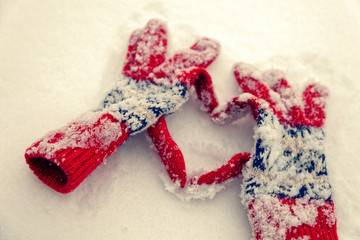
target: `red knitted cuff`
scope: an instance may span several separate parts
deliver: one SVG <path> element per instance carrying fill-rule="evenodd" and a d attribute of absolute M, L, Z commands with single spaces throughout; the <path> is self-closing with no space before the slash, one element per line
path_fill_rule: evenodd
<path fill-rule="evenodd" d="M 85 116 L 73 123 L 56 131 L 51 133 L 35 143 L 31 147 L 26 150 L 25 157 L 30 168 L 40 180 L 55 190 L 61 193 L 67 193 L 73 190 L 99 165 L 116 150 L 119 145 L 125 141 L 128 137 L 129 132 L 126 128 L 126 123 L 121 123 L 110 114 L 92 113 Z"/>
<path fill-rule="evenodd" d="M 334 209 L 334 205 L 330 200 L 316 199 L 306 200 L 301 198 L 297 199 L 284 199 L 267 196 L 262 199 L 253 200 L 249 205 L 249 219 L 254 231 L 255 236 L 257 240 L 266 239 L 284 239 L 288 240 L 295 239 L 324 240 L 337 240 L 336 219 Z"/>

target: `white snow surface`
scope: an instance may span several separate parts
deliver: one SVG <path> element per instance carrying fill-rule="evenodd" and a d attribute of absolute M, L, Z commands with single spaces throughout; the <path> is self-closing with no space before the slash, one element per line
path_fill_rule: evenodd
<path fill-rule="evenodd" d="M 24 152 L 33 142 L 47 133 L 65 125 L 98 105 L 121 73 L 131 32 L 144 26 L 150 18 L 159 18 L 168 23 L 169 36 L 168 57 L 183 48 L 189 47 L 202 36 L 217 39 L 222 47 L 219 56 L 208 69 L 213 78 L 215 90 L 222 105 L 240 93 L 231 69 L 236 62 L 248 62 L 263 70 L 275 67 L 284 71 L 289 82 L 300 91 L 308 82 L 318 81 L 329 88 L 326 123 L 324 129 L 326 133 L 325 151 L 330 182 L 332 186 L 340 239 L 360 239 L 360 190 L 358 140 L 360 113 L 360 2 L 356 0 L 339 0 L 317 1 L 304 0 L 286 1 L 248 1 L 244 0 L 198 1 L 185 0 L 181 1 L 100 1 L 90 0 L 40 1 L 1 0 L 0 5 L 0 102 L 1 110 L 0 127 L 0 240 L 119 239 L 251 239 L 252 235 L 246 212 L 239 196 L 241 179 L 236 179 L 210 199 L 184 201 L 167 191 L 161 178 L 166 172 L 157 154 L 151 147 L 144 132 L 131 138 L 73 192 L 65 195 L 56 192 L 38 180 L 25 163 Z M 218 167 L 236 153 L 251 150 L 254 143 L 252 136 L 255 122 L 250 115 L 231 125 L 215 125 L 207 114 L 200 110 L 200 104 L 193 96 L 181 109 L 166 118 L 172 136 L 184 153 L 189 177 Z"/>

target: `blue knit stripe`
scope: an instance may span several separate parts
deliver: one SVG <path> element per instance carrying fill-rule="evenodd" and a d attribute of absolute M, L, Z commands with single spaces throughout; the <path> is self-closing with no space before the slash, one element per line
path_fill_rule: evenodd
<path fill-rule="evenodd" d="M 172 113 L 183 103 L 187 100 L 188 96 L 187 87 L 182 82 L 170 84 L 172 83 L 157 84 L 152 81 L 137 81 L 131 78 L 123 77 L 118 83 L 116 87 L 108 94 L 103 102 L 103 109 L 111 111 L 116 111 L 120 114 L 119 118 L 124 122 L 125 122 L 131 134 L 139 132 L 154 124 L 159 117 Z"/>
<path fill-rule="evenodd" d="M 293 127 L 276 124 L 277 118 L 270 113 L 262 110 L 259 113 L 257 132 L 266 132 L 263 134 L 259 133 L 257 139 L 255 139 L 255 151 L 253 155 L 253 159 L 249 162 L 247 171 L 244 175 L 244 187 L 243 191 L 247 195 L 246 199 L 255 199 L 261 195 L 268 195 L 283 198 L 301 198 L 308 197 L 311 199 L 320 199 L 331 200 L 332 194 L 331 187 L 328 180 L 323 143 L 324 141 L 324 132 L 319 128 L 303 126 L 297 126 Z M 268 133 L 271 128 L 279 136 L 274 140 Z"/>

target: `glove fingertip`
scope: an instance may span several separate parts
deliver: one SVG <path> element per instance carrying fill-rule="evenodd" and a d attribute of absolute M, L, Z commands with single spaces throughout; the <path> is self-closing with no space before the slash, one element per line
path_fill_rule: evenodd
<path fill-rule="evenodd" d="M 262 79 L 270 88 L 276 92 L 281 93 L 283 89 L 289 88 L 290 86 L 286 79 L 286 75 L 285 72 L 279 69 L 272 69 L 265 71 L 262 75 Z"/>
<path fill-rule="evenodd" d="M 133 77 L 134 72 L 135 61 L 138 45 L 140 41 L 143 30 L 139 29 L 137 29 L 133 31 L 129 39 L 129 43 L 125 61 L 123 68 L 123 74 L 129 77 Z"/>
<path fill-rule="evenodd" d="M 328 88 L 318 83 L 314 83 L 316 84 L 311 84 L 306 87 L 303 93 L 304 109 L 305 116 L 308 120 L 308 121 L 311 125 L 320 127 L 324 124 L 326 116 L 325 111 L 326 103 L 326 99 L 328 95 Z"/>
<path fill-rule="evenodd" d="M 311 96 L 312 98 L 319 97 L 324 97 L 322 98 L 328 97 L 329 93 L 329 91 L 327 87 L 319 83 L 314 83 L 309 85 L 305 88 L 305 89 L 303 93 L 304 96 Z"/>
<path fill-rule="evenodd" d="M 235 64 L 234 63 L 233 70 L 235 75 L 239 83 L 244 80 L 244 78 L 254 77 L 259 78 L 258 74 L 255 74 L 260 71 L 254 66 L 250 64 L 242 62 L 240 62 Z"/>
<path fill-rule="evenodd" d="M 271 102 L 272 102 L 269 92 L 269 88 L 268 87 L 261 79 L 260 71 L 255 67 L 253 65 L 241 62 L 236 64 L 235 64 L 233 68 L 235 77 L 240 87 L 244 93 L 250 93 L 255 96 L 266 101 Z"/>
<path fill-rule="evenodd" d="M 219 52 L 221 47 L 219 42 L 216 40 L 205 37 L 204 37 L 199 40 L 192 46 L 191 45 L 191 49 L 199 51 L 204 51 L 210 49 L 211 49 L 217 52 L 217 53 Z"/>

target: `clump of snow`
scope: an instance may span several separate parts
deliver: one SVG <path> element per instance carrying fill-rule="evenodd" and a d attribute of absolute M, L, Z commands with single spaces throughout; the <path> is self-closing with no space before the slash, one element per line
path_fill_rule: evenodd
<path fill-rule="evenodd" d="M 172 182 L 167 175 L 161 174 L 160 176 L 164 184 L 166 190 L 171 193 L 178 197 L 179 199 L 183 201 L 187 201 L 199 199 L 203 200 L 208 199 L 212 199 L 216 194 L 224 189 L 225 189 L 226 185 L 227 185 L 233 181 L 233 179 L 229 179 L 229 180 L 223 183 L 219 184 L 214 183 L 210 185 L 205 184 L 199 185 L 196 182 L 196 178 L 194 178 L 194 182 L 192 184 L 188 183 L 184 188 L 181 188 L 179 182 Z"/>
<path fill-rule="evenodd" d="M 116 122 L 100 117 L 104 114 L 100 112 L 92 112 L 82 116 L 69 125 L 57 130 L 53 131 L 48 134 L 38 143 L 36 142 L 26 153 L 30 155 L 34 153 L 39 154 L 45 158 L 50 159 L 54 159 L 56 164 L 60 164 L 55 156 L 58 151 L 68 149 L 74 149 L 78 148 L 85 149 L 96 147 L 100 150 L 108 147 L 112 143 L 121 137 L 122 133 L 120 122 Z"/>

